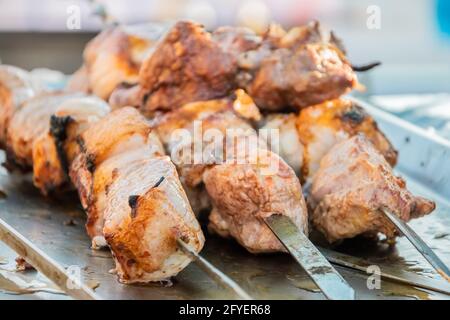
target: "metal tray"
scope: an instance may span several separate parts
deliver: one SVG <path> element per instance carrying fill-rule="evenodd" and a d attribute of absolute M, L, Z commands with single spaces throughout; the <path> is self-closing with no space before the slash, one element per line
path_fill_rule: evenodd
<path fill-rule="evenodd" d="M 65 267 L 78 266 L 84 281 L 91 285 L 102 299 L 234 299 L 233 295 L 219 287 L 193 263 L 178 275 L 171 286 L 156 284 L 141 286 L 120 284 L 109 270 L 114 267 L 109 251 L 96 251 L 89 248 L 90 241 L 84 230 L 84 214 L 74 194 L 60 199 L 44 199 L 32 186 L 30 177 L 10 174 L 0 168 L 0 188 L 6 195 L 0 202 L 0 217 Z M 432 215 L 411 222 L 411 226 L 415 229 L 446 263 L 450 264 L 450 168 L 450 142 L 438 137 L 431 137 L 421 129 L 364 103 L 360 102 L 376 119 L 382 129 L 400 152 L 397 172 L 404 177 L 413 192 L 429 197 L 437 202 L 437 209 Z M 237 282 L 256 299 L 325 299 L 303 271 L 289 256 L 284 254 L 252 255 L 232 241 L 209 236 L 202 254 L 209 260 Z M 349 240 L 332 249 L 366 259 L 367 264 L 378 265 L 382 270 L 388 269 L 407 278 L 405 271 L 413 272 L 421 277 L 442 280 L 404 237 L 399 239 L 394 247 L 380 242 L 376 244 L 360 239 Z M 356 290 L 358 299 L 450 299 L 448 295 L 382 280 L 380 289 L 368 290 L 367 283 L 368 274 L 360 273 L 338 266 L 339 271 Z M 61 293 L 40 292 L 36 293 L 8 292 L 3 287 L 0 273 L 0 299 L 70 299 Z M 0 242 L 0 270 L 14 268 L 15 253 Z M 22 277 L 45 284 L 49 281 L 35 272 L 26 272 Z"/>

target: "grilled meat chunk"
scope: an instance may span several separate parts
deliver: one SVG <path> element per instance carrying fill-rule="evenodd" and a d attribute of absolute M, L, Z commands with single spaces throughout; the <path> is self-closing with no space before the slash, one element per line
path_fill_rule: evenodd
<path fill-rule="evenodd" d="M 387 210 L 395 214 L 405 221 L 428 214 L 436 208 L 434 202 L 414 195 L 406 189 L 406 184 L 404 180 L 394 175 L 391 167 L 385 158 L 365 136 L 357 135 L 335 145 L 321 160 L 319 169 L 313 179 L 311 193 L 308 200 L 313 210 L 311 220 L 315 228 L 322 232 L 330 242 L 346 238 L 351 238 L 361 234 L 371 236 L 381 233 L 392 239 L 397 235 L 396 228 L 385 217 L 381 210 Z"/>
<path fill-rule="evenodd" d="M 80 141 L 81 153 L 76 157 L 71 166 L 70 175 L 79 192 L 82 203 L 88 215 L 87 230 L 93 241 L 93 246 L 107 245 L 111 248 L 116 264 L 119 280 L 126 283 L 161 281 L 177 274 L 190 262 L 190 258 L 178 249 L 176 241 L 179 237 L 196 251 L 200 251 L 204 242 L 204 236 L 192 211 L 185 193 L 181 186 L 175 167 L 167 156 L 164 156 L 161 143 L 144 118 L 133 108 L 123 108 L 113 112 L 83 132 Z"/>
<path fill-rule="evenodd" d="M 37 90 L 33 85 L 30 75 L 26 71 L 19 68 L 7 65 L 0 65 L 0 148 L 6 148 L 6 136 L 9 123 L 13 115 L 23 102 L 35 95 Z"/>
<path fill-rule="evenodd" d="M 140 104 L 144 113 L 150 115 L 156 110 L 172 110 L 190 102 L 210 100 L 227 96 L 237 88 L 244 88 L 253 97 L 260 108 L 271 111 L 281 110 L 290 107 L 298 109 L 330 99 L 339 97 L 357 85 L 356 76 L 341 50 L 337 47 L 330 37 L 320 33 L 317 24 L 294 29 L 289 32 L 282 31 L 278 32 L 270 31 L 262 38 L 246 29 L 226 27 L 220 28 L 211 34 L 207 32 L 198 24 L 183 21 L 177 23 L 168 33 L 162 42 L 157 45 L 152 55 L 144 62 L 140 72 L 141 100 Z"/>
<path fill-rule="evenodd" d="M 206 32 L 201 25 L 191 22 L 177 22 L 166 35 L 164 39 L 157 45 L 152 55 L 144 62 L 140 71 L 140 84 L 142 88 L 141 98 L 142 102 L 142 111 L 146 114 L 151 114 L 156 110 L 170 110 L 191 102 L 211 99 L 226 96 L 234 89 L 234 77 L 237 71 L 237 65 L 233 55 L 224 51 L 212 37 L 210 33 Z"/>
<path fill-rule="evenodd" d="M 144 24 L 133 26 L 115 26 L 107 28 L 87 44 L 84 53 L 84 64 L 75 75 L 69 85 L 67 89 L 85 92 L 87 90 L 105 100 L 107 100 L 115 88 L 120 84 L 124 82 L 137 83 L 139 71 L 142 62 L 150 53 L 153 46 L 160 36 L 164 33 L 165 27 L 161 25 L 153 24 Z M 88 85 L 86 89 L 86 79 Z"/>
<path fill-rule="evenodd" d="M 397 152 L 386 137 L 378 128 L 376 121 L 360 107 L 350 100 L 342 99 L 337 99 L 303 109 L 300 113 L 297 122 L 297 126 L 300 140 L 304 147 L 303 163 L 302 168 L 302 179 L 307 182 L 314 176 L 318 169 L 322 158 L 335 144 L 359 133 L 364 134 L 383 155 L 391 166 L 395 165 L 397 158 Z"/>
<path fill-rule="evenodd" d="M 68 169 L 75 157 L 79 152 L 79 147 L 77 141 L 77 137 L 94 123 L 98 121 L 110 112 L 110 107 L 102 100 L 93 96 L 88 96 L 77 98 L 69 99 L 59 105 L 49 120 L 50 126 L 48 131 L 41 134 L 33 144 L 32 150 L 33 158 L 33 174 L 34 184 L 45 196 L 53 191 L 70 185 L 70 180 L 68 176 Z"/>
<path fill-rule="evenodd" d="M 24 169 L 29 169 L 33 166 L 32 159 L 32 151 L 33 145 L 37 138 L 42 134 L 48 132 L 50 123 L 50 118 L 56 111 L 59 105 L 65 100 L 81 96 L 80 94 L 72 94 L 57 92 L 59 93 L 43 93 L 28 100 L 22 105 L 20 109 L 15 112 L 10 121 L 7 133 L 7 161 L 12 164 Z"/>

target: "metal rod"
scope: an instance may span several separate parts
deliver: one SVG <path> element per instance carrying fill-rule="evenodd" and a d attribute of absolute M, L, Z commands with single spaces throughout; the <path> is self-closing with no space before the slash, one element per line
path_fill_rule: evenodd
<path fill-rule="evenodd" d="M 422 239 L 419 235 L 402 220 L 394 214 L 386 210 L 383 210 L 384 213 L 388 218 L 397 228 L 411 243 L 434 268 L 444 279 L 450 282 L 450 271 L 446 264 L 437 256 L 434 252 Z"/>
<path fill-rule="evenodd" d="M 439 279 L 435 279 L 427 277 L 421 276 L 415 273 L 402 270 L 400 275 L 394 270 L 384 266 L 381 272 L 381 276 L 383 279 L 393 281 L 399 283 L 421 288 L 445 294 L 450 295 L 450 286 L 448 282 L 445 282 Z M 330 262 L 335 265 L 346 268 L 353 271 L 357 271 L 362 273 L 367 274 L 367 268 L 369 264 L 366 260 L 324 248 L 318 247 L 319 249 Z"/>
<path fill-rule="evenodd" d="M 251 296 L 244 291 L 239 285 L 226 275 L 201 256 L 196 252 L 191 249 L 185 242 L 180 239 L 177 239 L 178 244 L 182 251 L 191 257 L 196 264 L 204 271 L 214 280 L 223 287 L 229 289 L 242 299 L 245 300 L 253 300 Z"/>
<path fill-rule="evenodd" d="M 38 248 L 14 229 L 1 219 L 0 220 L 0 240 L 2 241 L 22 257 L 36 269 L 52 281 L 67 294 L 75 299 L 88 300 L 99 300 L 99 297 L 94 293 L 92 289 L 82 283 L 80 279 L 76 279 L 70 276 L 64 268 Z M 68 286 L 69 282 L 74 285 Z"/>
<path fill-rule="evenodd" d="M 326 297 L 331 300 L 355 300 L 355 291 L 335 269 L 327 260 L 308 238 L 288 217 L 281 215 L 273 215 L 263 220 L 299 264 L 304 268 L 308 275 L 321 290 Z"/>

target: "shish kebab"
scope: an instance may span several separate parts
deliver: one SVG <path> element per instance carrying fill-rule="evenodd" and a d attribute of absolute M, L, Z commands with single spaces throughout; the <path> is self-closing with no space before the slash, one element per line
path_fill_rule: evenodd
<path fill-rule="evenodd" d="M 67 183 L 67 172 L 64 167 L 73 160 L 81 169 L 73 173 L 73 178 L 80 186 L 81 199 L 88 212 L 88 230 L 94 245 L 98 242 L 104 246 L 107 239 L 115 260 L 119 279 L 125 283 L 156 281 L 161 281 L 177 274 L 193 259 L 221 285 L 231 289 L 242 299 L 250 299 L 249 295 L 230 279 L 207 261 L 197 255 L 203 245 L 204 237 L 178 179 L 176 171 L 169 158 L 165 156 L 160 144 L 143 117 L 134 108 L 124 108 L 109 116 L 109 106 L 99 98 L 57 93 L 47 93 L 28 100 L 13 116 L 8 134 L 9 139 L 8 156 L 25 169 L 35 158 L 34 183 L 42 190 L 48 190 L 51 184 L 61 186 Z M 76 136 L 91 127 L 96 134 L 89 133 L 89 138 L 83 140 L 84 150 L 77 150 L 79 146 L 67 142 L 68 148 L 54 143 L 63 125 L 66 134 Z M 11 140 L 11 134 L 16 128 L 20 128 L 18 140 Z M 109 127 L 120 122 L 122 130 L 110 132 Z M 94 165 L 98 166 L 94 186 L 91 171 Z M 105 223 L 105 233 L 98 232 L 99 221 Z M 102 187 L 106 187 L 112 196 L 108 198 L 102 193 Z M 107 179 L 108 184 L 100 184 Z M 78 154 L 78 161 L 73 159 Z"/>
<path fill-rule="evenodd" d="M 325 263 L 328 268 L 328 269 L 333 270 L 334 273 L 333 267 L 332 269 L 331 266 L 323 260 L 322 264 L 323 263 Z M 339 282 L 343 282 L 342 278 L 338 277 L 340 278 L 338 278 Z M 299 193 L 301 194 L 301 190 Z M 303 211 L 306 212 L 306 210 Z"/>
<path fill-rule="evenodd" d="M 307 141 L 312 136 L 306 132 L 300 134 L 306 142 L 305 157 L 305 164 L 302 169 L 303 179 L 313 175 L 319 164 L 321 158 L 334 142 L 359 132 L 363 132 L 375 143 L 391 165 L 395 164 L 396 152 L 381 132 L 377 129 L 374 120 L 361 118 L 362 112 L 356 108 L 352 111 L 342 113 L 344 121 L 335 120 L 332 105 L 336 104 L 338 110 L 349 109 L 346 101 L 329 102 L 327 107 L 303 108 L 309 104 L 337 97 L 351 88 L 357 86 L 356 78 L 343 57 L 344 48 L 332 33 L 328 38 L 319 29 L 318 24 L 293 29 L 287 32 L 278 27 L 271 27 L 263 39 L 259 38 L 246 29 L 220 28 L 211 34 L 205 33 L 200 27 L 187 22 L 181 22 L 173 27 L 142 66 L 139 85 L 128 89 L 118 89 L 111 97 L 112 103 L 118 102 L 134 103 L 146 114 L 150 114 L 159 109 L 176 108 L 177 104 L 220 96 L 235 86 L 245 88 L 254 98 L 261 109 L 270 111 L 281 110 L 288 106 L 298 109 L 304 108 L 306 114 L 303 118 L 308 119 L 308 108 L 313 121 L 320 120 L 313 117 L 316 109 L 332 109 L 324 112 L 319 118 L 323 118 L 325 131 L 316 133 L 323 139 Z M 380 209 L 393 224 L 398 227 L 440 273 L 447 273 L 448 269 L 439 259 L 409 227 L 384 210 Z M 431 212 L 434 208 L 434 204 L 429 203 L 423 207 L 417 208 L 419 216 Z M 210 69 L 218 55 L 220 61 L 226 61 L 218 68 Z M 415 210 L 415 200 L 409 200 L 411 213 Z M 340 127 L 347 128 L 349 132 L 343 135 Z M 303 123 L 299 123 L 298 130 L 303 131 Z M 325 73 L 325 77 L 318 76 L 321 72 Z M 409 220 L 409 214 L 402 218 Z M 295 161 L 300 162 L 300 154 Z"/>

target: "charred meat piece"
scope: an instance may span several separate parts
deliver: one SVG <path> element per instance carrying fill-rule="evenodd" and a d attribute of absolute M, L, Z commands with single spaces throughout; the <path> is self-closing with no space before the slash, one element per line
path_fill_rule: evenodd
<path fill-rule="evenodd" d="M 157 45 L 152 55 L 144 62 L 140 71 L 140 84 L 142 88 L 141 98 L 142 102 L 142 111 L 146 114 L 150 114 L 156 110 L 169 110 L 180 107 L 186 103 L 211 99 L 226 96 L 234 89 L 234 78 L 237 71 L 237 64 L 234 56 L 230 53 L 224 51 L 221 47 L 201 25 L 191 22 L 177 22 L 166 35 L 164 39 Z"/>
<path fill-rule="evenodd" d="M 45 196 L 51 192 L 70 185 L 70 180 L 68 176 L 68 169 L 75 157 L 79 152 L 79 147 L 77 141 L 77 137 L 88 128 L 105 116 L 110 112 L 110 107 L 102 100 L 96 97 L 91 96 L 89 97 L 84 97 L 69 99 L 60 104 L 54 113 L 48 121 L 50 127 L 48 131 L 41 134 L 33 144 L 32 150 L 33 154 L 33 174 L 34 184 Z"/>
<path fill-rule="evenodd" d="M 239 94 L 228 98 L 188 104 L 155 120 L 155 126 L 179 171 L 184 184 L 189 188 L 205 187 L 213 205 L 210 220 L 209 229 L 223 236 L 230 236 L 234 238 L 250 252 L 263 252 L 284 251 L 283 246 L 263 222 L 262 218 L 275 214 L 288 215 L 300 229 L 307 232 L 307 212 L 299 181 L 294 172 L 283 160 L 259 143 L 257 134 L 248 119 L 257 119 L 261 116 L 255 113 L 254 104 L 249 103 L 249 97 Z M 175 130 L 185 129 L 183 136 L 193 138 L 176 140 Z M 199 154 L 194 144 L 203 146 Z M 195 162 L 197 156 L 200 162 Z"/>
<path fill-rule="evenodd" d="M 361 133 L 366 136 L 386 159 L 391 166 L 395 165 L 397 158 L 397 152 L 386 137 L 379 129 L 375 120 L 360 107 L 350 100 L 342 99 L 337 99 L 303 109 L 300 113 L 297 122 L 297 126 L 300 140 L 304 147 L 304 156 L 302 168 L 302 180 L 309 181 L 318 170 L 322 157 L 337 143 L 355 135 Z"/>
<path fill-rule="evenodd" d="M 61 103 L 68 99 L 81 96 L 80 94 L 69 94 L 61 93 L 43 93 L 28 100 L 22 105 L 20 109 L 15 112 L 10 121 L 7 131 L 7 161 L 11 164 L 24 169 L 29 169 L 33 166 L 32 159 L 32 151 L 33 145 L 37 138 L 42 134 L 48 132 L 50 124 L 50 117 L 54 114 Z"/>
<path fill-rule="evenodd" d="M 82 203 L 88 215 L 87 230 L 93 241 L 94 246 L 108 245 L 112 250 L 120 282 L 128 283 L 158 281 L 164 280 L 174 276 L 190 262 L 190 258 L 178 249 L 176 241 L 179 237 L 196 251 L 200 251 L 204 242 L 202 231 L 192 211 L 185 193 L 181 186 L 176 169 L 168 157 L 163 155 L 162 146 L 145 119 L 133 108 L 123 108 L 113 112 L 82 133 L 80 141 L 81 152 L 72 163 L 70 175 L 78 189 Z"/>
<path fill-rule="evenodd" d="M 33 85 L 30 75 L 26 71 L 19 68 L 7 65 L 0 65 L 0 148 L 6 148 L 6 135 L 10 120 L 22 103 L 36 94 L 36 90 Z"/>
<path fill-rule="evenodd" d="M 387 210 L 405 221 L 428 214 L 436 208 L 434 202 L 414 195 L 406 189 L 406 184 L 404 180 L 394 175 L 391 167 L 384 157 L 367 138 L 362 135 L 357 135 L 334 146 L 321 161 L 319 169 L 313 179 L 311 193 L 308 201 L 313 210 L 311 220 L 315 228 L 322 232 L 330 242 L 362 235 L 373 236 L 381 233 L 392 239 L 397 235 L 396 228 L 385 217 L 381 210 Z"/>
<path fill-rule="evenodd" d="M 246 52 L 239 57 L 240 70 L 238 85 L 246 90 L 252 97 L 260 108 L 265 110 L 274 111 L 290 108 L 298 110 L 313 104 L 336 98 L 348 92 L 357 85 L 357 78 L 344 54 L 336 45 L 330 35 L 320 30 L 318 23 L 313 23 L 309 25 L 294 28 L 287 32 L 278 29 L 275 35 L 270 29 L 266 36 L 266 39 L 258 49 Z"/>
<path fill-rule="evenodd" d="M 225 97 L 238 88 L 243 88 L 253 97 L 260 108 L 271 111 L 282 110 L 290 107 L 297 110 L 304 107 L 338 97 L 357 85 L 356 77 L 350 65 L 341 51 L 331 37 L 321 33 L 317 24 L 296 28 L 286 32 L 279 27 L 275 32 L 273 27 L 265 36 L 261 37 L 246 29 L 227 27 L 220 28 L 211 34 L 205 31 L 202 26 L 191 22 L 178 22 L 157 46 L 151 56 L 144 62 L 140 73 L 141 101 L 140 105 L 144 113 L 150 115 L 156 110 L 172 110 L 190 102 L 207 100 Z"/>
<path fill-rule="evenodd" d="M 150 24 L 132 26 L 113 26 L 106 29 L 87 44 L 84 53 L 84 64 L 74 76 L 68 86 L 68 89 L 83 92 L 91 92 L 101 98 L 107 100 L 114 89 L 120 84 L 124 82 L 128 82 L 137 83 L 139 71 L 142 61 L 147 57 L 156 41 L 163 33 L 165 29 L 162 25 Z"/>

